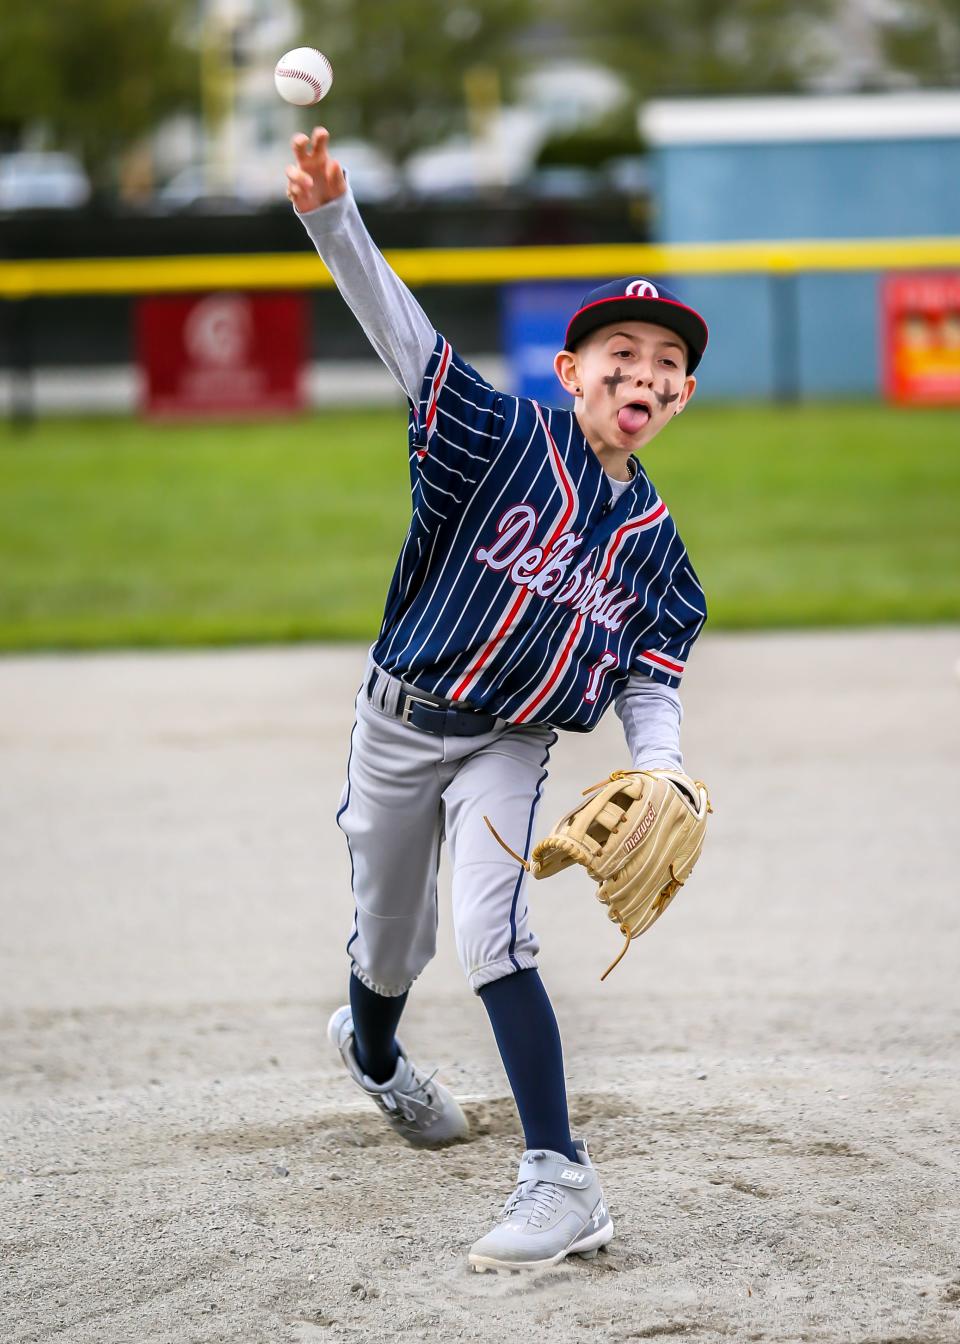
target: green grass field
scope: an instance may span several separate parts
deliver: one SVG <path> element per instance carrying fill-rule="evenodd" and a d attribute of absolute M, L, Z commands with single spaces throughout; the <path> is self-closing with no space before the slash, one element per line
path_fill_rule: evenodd
<path fill-rule="evenodd" d="M 24 433 L 0 428 L 0 650 L 211 644 L 372 637 L 407 520 L 408 502 L 403 411 L 328 413 L 284 424 L 164 428 L 123 420 L 48 420 Z M 953 411 L 899 411 L 876 405 L 727 408 L 695 405 L 652 446 L 644 464 L 672 509 L 707 591 L 713 629 L 957 620 L 960 615 L 960 415 Z"/>

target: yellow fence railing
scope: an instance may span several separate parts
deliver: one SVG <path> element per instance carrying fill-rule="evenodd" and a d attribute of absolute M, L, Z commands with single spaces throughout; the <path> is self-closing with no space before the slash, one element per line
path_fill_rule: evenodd
<path fill-rule="evenodd" d="M 385 255 L 400 277 L 413 286 L 474 284 L 598 277 L 641 272 L 656 274 L 747 274 L 788 275 L 803 272 L 923 269 L 960 266 L 960 236 L 914 238 L 762 241 L 701 244 L 620 244 L 392 250 Z M 17 300 L 39 297 L 197 291 L 224 289 L 312 289 L 332 286 L 332 279 L 307 244 L 303 252 L 259 254 L 51 260 L 0 260 L 0 299 Z"/>

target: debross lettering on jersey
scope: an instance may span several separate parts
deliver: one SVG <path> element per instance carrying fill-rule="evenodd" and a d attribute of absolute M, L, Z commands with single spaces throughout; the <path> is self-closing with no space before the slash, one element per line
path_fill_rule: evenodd
<path fill-rule="evenodd" d="M 488 710 L 515 722 L 545 722 L 570 729 L 591 729 L 632 671 L 676 687 L 690 648 L 707 617 L 703 593 L 671 517 L 642 468 L 614 505 L 608 479 L 570 411 L 546 410 L 534 402 L 497 393 L 439 337 L 418 404 L 410 416 L 412 519 L 393 579 L 374 656 L 379 666 L 428 692 Z"/>

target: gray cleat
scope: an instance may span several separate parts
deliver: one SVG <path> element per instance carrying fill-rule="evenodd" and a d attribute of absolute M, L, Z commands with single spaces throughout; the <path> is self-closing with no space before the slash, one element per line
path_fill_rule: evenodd
<path fill-rule="evenodd" d="M 598 1176 L 582 1139 L 574 1142 L 580 1160 L 576 1164 L 552 1150 L 527 1150 L 520 1161 L 517 1187 L 506 1202 L 498 1224 L 472 1247 L 468 1261 L 479 1273 L 489 1269 L 536 1269 L 558 1264 L 570 1254 L 592 1259 L 613 1237 L 614 1228 L 604 1200 Z"/>
<path fill-rule="evenodd" d="M 420 1148 L 440 1147 L 466 1137 L 469 1127 L 461 1108 L 450 1092 L 436 1081 L 433 1074 L 426 1075 L 410 1062 L 399 1042 L 400 1052 L 394 1077 L 385 1083 L 377 1083 L 362 1072 L 355 1055 L 352 1015 L 349 1006 L 342 1006 L 331 1016 L 327 1031 L 330 1041 L 337 1049 L 351 1077 L 382 1111 L 389 1125 L 411 1145 Z"/>

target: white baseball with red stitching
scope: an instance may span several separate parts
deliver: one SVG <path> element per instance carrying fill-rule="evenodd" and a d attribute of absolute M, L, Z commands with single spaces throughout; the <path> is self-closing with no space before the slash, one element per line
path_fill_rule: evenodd
<path fill-rule="evenodd" d="M 277 63 L 274 74 L 275 87 L 282 98 L 292 104 L 299 106 L 310 106 L 316 104 L 328 93 L 333 81 L 332 68 L 327 58 L 318 50 L 308 47 L 300 47 L 287 52 Z"/>

